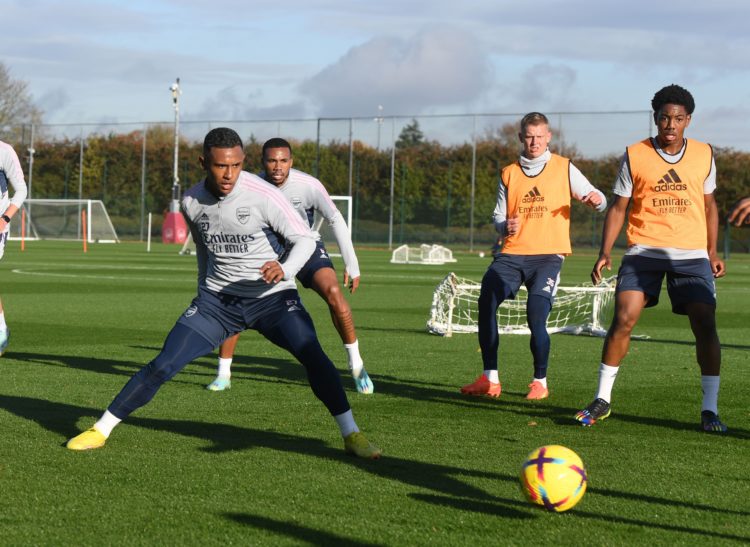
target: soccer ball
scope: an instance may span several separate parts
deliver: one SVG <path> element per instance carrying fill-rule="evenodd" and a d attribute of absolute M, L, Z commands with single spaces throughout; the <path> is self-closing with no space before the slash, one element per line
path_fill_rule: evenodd
<path fill-rule="evenodd" d="M 479 252 L 479 256 L 480 258 L 484 258 L 485 257 L 485 253 L 483 252 Z"/>
<path fill-rule="evenodd" d="M 576 505 L 584 495 L 587 483 L 587 475 L 581 459 L 574 451 L 559 445 L 546 445 L 531 452 L 523 463 L 520 473 L 520 479 L 522 491 L 530 502 L 541 506 L 549 511 L 558 512 L 567 511 Z"/>

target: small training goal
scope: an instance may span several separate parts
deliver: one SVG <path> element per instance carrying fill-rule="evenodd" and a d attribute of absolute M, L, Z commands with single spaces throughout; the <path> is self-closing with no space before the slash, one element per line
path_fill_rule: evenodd
<path fill-rule="evenodd" d="M 576 286 L 559 286 L 547 324 L 548 333 L 590 334 L 596 336 L 604 336 L 613 313 L 616 276 L 611 276 L 595 286 L 589 283 Z M 430 317 L 427 324 L 428 330 L 432 333 L 450 337 L 454 333 L 476 333 L 478 329 L 478 318 L 477 305 L 481 284 L 449 273 L 434 291 Z M 505 300 L 497 311 L 499 333 L 508 334 L 530 334 L 527 324 L 525 287 L 522 286 L 515 300 Z"/>
<path fill-rule="evenodd" d="M 443 246 L 435 244 L 423 244 L 418 247 L 410 247 L 407 245 L 402 245 L 394 250 L 392 254 L 391 263 L 398 264 L 420 264 L 437 265 L 456 262 L 454 258 L 451 250 Z"/>
<path fill-rule="evenodd" d="M 12 218 L 9 239 L 42 240 L 85 240 L 90 243 L 110 243 L 120 241 L 102 200 L 78 199 L 25 199 L 21 210 Z"/>

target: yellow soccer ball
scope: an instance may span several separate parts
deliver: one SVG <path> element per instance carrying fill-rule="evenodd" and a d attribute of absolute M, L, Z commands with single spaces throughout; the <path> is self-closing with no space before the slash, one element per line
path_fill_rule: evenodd
<path fill-rule="evenodd" d="M 561 512 L 569 510 L 577 504 L 585 493 L 587 484 L 587 475 L 582 460 L 574 451 L 559 445 L 546 445 L 531 452 L 523 463 L 520 473 L 520 479 L 522 491 L 530 502 L 553 512 Z"/>

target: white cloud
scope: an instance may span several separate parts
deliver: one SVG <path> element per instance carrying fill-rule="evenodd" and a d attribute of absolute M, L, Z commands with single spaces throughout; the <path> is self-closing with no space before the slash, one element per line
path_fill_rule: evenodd
<path fill-rule="evenodd" d="M 491 70 L 487 57 L 477 41 L 469 34 L 457 29 L 444 26 L 423 31 L 408 39 L 379 36 L 351 49 L 336 62 L 300 84 L 298 92 L 309 97 L 318 108 L 320 116 L 347 116 L 368 115 L 376 112 L 377 105 L 384 105 L 389 114 L 422 112 L 431 107 L 464 104 L 477 98 L 490 80 Z"/>

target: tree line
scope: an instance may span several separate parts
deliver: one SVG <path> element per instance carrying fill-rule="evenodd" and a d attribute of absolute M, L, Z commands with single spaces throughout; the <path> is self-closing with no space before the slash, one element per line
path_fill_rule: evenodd
<path fill-rule="evenodd" d="M 352 171 L 350 175 L 350 146 L 348 142 L 317 143 L 310 140 L 292 141 L 295 167 L 318 176 L 332 195 L 352 193 L 355 209 L 355 222 L 362 223 L 361 241 L 383 241 L 383 228 L 391 215 L 391 183 L 393 179 L 393 218 L 400 236 L 415 230 L 437 231 L 449 242 L 453 231 L 460 235 L 473 225 L 482 240 L 495 237 L 490 223 L 501 168 L 517 159 L 519 147 L 514 126 L 506 127 L 477 139 L 474 152 L 471 143 L 448 145 L 424 138 L 415 121 L 405 127 L 396 145 L 395 164 L 391 166 L 391 150 L 378 150 L 356 140 L 352 145 Z M 36 139 L 33 169 L 33 198 L 76 198 L 80 194 L 85 198 L 103 200 L 117 229 L 125 235 L 137 233 L 140 218 L 142 181 L 146 211 L 160 213 L 169 206 L 173 174 L 174 135 L 172 127 L 156 125 L 147 129 L 145 148 L 143 131 L 90 135 L 85 139 L 82 157 L 79 139 L 46 139 L 43 134 Z M 716 197 L 722 219 L 739 198 L 748 194 L 750 186 L 750 154 L 718 147 L 715 152 L 718 178 Z M 581 157 L 573 146 L 560 150 L 553 145 L 553 151 L 569 156 L 594 185 L 609 195 L 619 167 L 620 156 L 611 156 L 595 159 Z M 183 189 L 200 180 L 203 174 L 198 164 L 202 143 L 181 141 L 179 149 L 179 174 Z M 574 206 L 572 212 L 574 238 L 585 242 L 592 238 L 592 213 L 587 208 Z M 261 143 L 251 135 L 246 137 L 246 170 L 260 172 Z M 20 148 L 20 155 L 28 166 L 28 152 Z"/>

